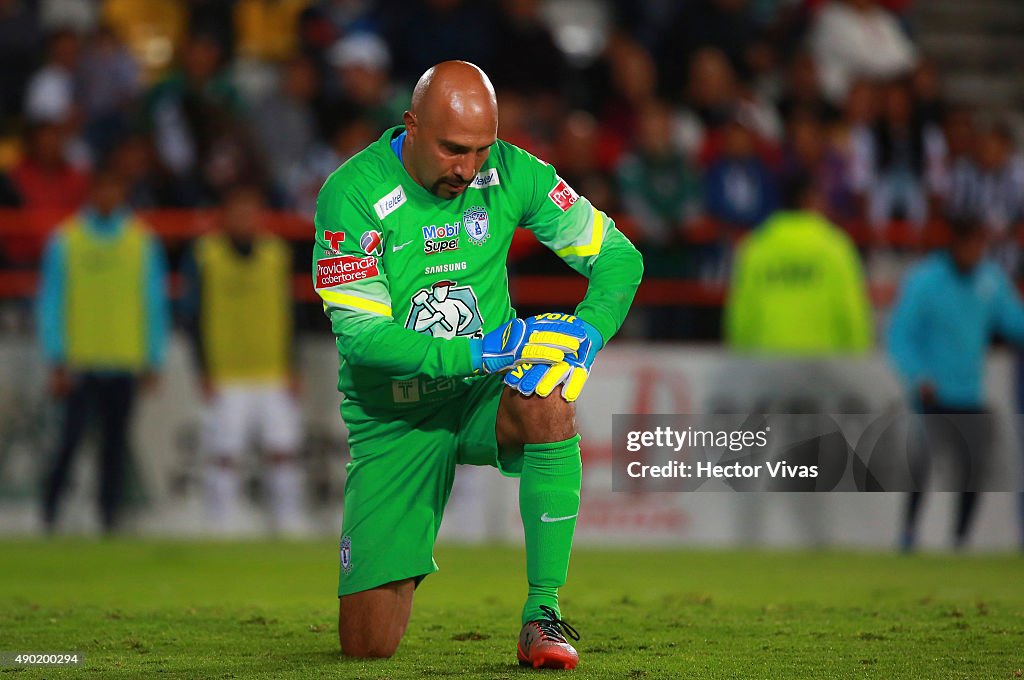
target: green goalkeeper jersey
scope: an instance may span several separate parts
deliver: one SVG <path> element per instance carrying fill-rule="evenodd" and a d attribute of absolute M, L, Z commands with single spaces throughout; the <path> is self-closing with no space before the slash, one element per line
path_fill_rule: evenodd
<path fill-rule="evenodd" d="M 348 398 L 375 408 L 412 406 L 457 396 L 474 372 L 469 339 L 479 338 L 516 315 L 510 303 L 506 259 L 515 228 L 526 228 L 570 266 L 590 280 L 587 293 L 574 312 L 597 329 L 607 342 L 622 324 L 643 272 L 640 255 L 609 217 L 576 192 L 550 166 L 519 148 L 498 139 L 491 149 L 488 160 L 467 189 L 452 199 L 439 198 L 411 179 L 391 144 L 404 128 L 396 126 L 332 173 L 319 193 L 315 216 L 316 242 L 313 254 L 313 282 L 331 322 L 340 358 L 338 388 Z"/>

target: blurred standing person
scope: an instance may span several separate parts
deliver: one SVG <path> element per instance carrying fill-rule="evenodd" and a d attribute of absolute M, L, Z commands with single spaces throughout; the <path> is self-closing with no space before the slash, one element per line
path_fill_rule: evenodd
<path fill-rule="evenodd" d="M 688 77 L 683 93 L 684 107 L 677 111 L 674 135 L 676 143 L 693 157 L 697 156 L 705 145 L 707 138 L 723 127 L 739 103 L 739 88 L 735 72 L 724 53 L 712 48 L 704 48 L 695 53 L 688 63 Z"/>
<path fill-rule="evenodd" d="M 80 40 L 75 32 L 69 29 L 62 29 L 55 32 L 50 36 L 47 61 L 29 80 L 25 94 L 24 113 L 29 120 L 38 122 L 67 123 L 78 111 L 76 103 L 78 86 L 76 78 L 81 50 Z"/>
<path fill-rule="evenodd" d="M 593 82 L 590 91 L 595 100 L 590 105 L 591 109 L 598 112 L 602 128 L 619 138 L 624 145 L 629 143 L 637 133 L 644 110 L 650 104 L 656 101 L 657 73 L 655 64 L 649 53 L 638 43 L 621 33 L 613 33 L 603 54 L 603 66 L 608 76 L 602 81 Z M 670 139 L 672 130 L 667 130 L 665 140 Z"/>
<path fill-rule="evenodd" d="M 653 100 L 639 113 L 639 124 L 633 150 L 622 157 L 617 168 L 617 183 L 621 201 L 625 210 L 635 223 L 640 243 L 647 245 L 646 250 L 641 247 L 648 273 L 654 276 L 679 276 L 678 261 L 667 269 L 654 263 L 660 259 L 658 252 L 675 245 L 683 229 L 701 215 L 702 210 L 699 177 L 682 152 L 668 143 L 672 122 L 672 114 L 667 105 Z"/>
<path fill-rule="evenodd" d="M 279 189 L 286 188 L 288 173 L 307 156 L 317 137 L 317 123 L 312 104 L 319 94 L 318 76 L 314 63 L 306 56 L 298 56 L 290 60 L 281 67 L 280 86 L 264 99 L 254 113 L 253 119 L 255 131 L 262 144 L 262 149 L 270 166 L 271 173 Z"/>
<path fill-rule="evenodd" d="M 610 210 L 617 208 L 612 171 L 621 150 L 615 142 L 606 135 L 592 114 L 577 110 L 565 114 L 555 143 L 553 164 L 560 169 L 560 176 L 568 183 Z"/>
<path fill-rule="evenodd" d="M 942 83 L 938 66 L 933 59 L 924 58 L 919 62 L 910 79 L 910 88 L 914 102 L 914 108 L 925 123 L 941 127 L 947 113 L 950 109 L 942 90 Z"/>
<path fill-rule="evenodd" d="M 738 247 L 734 260 L 732 279 L 724 312 L 724 334 L 727 345 L 734 352 L 761 357 L 802 359 L 867 353 L 873 344 L 872 313 L 864 274 L 854 243 L 845 232 L 829 223 L 822 213 L 823 200 L 813 175 L 796 174 L 787 179 L 783 193 L 783 210 L 776 212 Z M 829 542 L 828 505 L 812 494 L 784 498 L 803 535 L 814 545 L 823 546 Z M 742 494 L 744 506 L 739 533 L 749 542 L 757 542 L 763 534 L 762 519 L 776 499 L 755 494 Z M 784 362 L 776 369 L 779 383 L 775 388 L 777 396 L 785 394 L 794 369 Z"/>
<path fill-rule="evenodd" d="M 874 180 L 875 157 L 874 130 L 879 119 L 878 106 L 878 91 L 874 84 L 865 80 L 859 80 L 850 86 L 844 105 L 842 121 L 838 127 L 840 144 L 849 160 L 849 186 L 856 196 L 855 216 L 860 220 L 866 217 L 872 184 Z"/>
<path fill-rule="evenodd" d="M 241 121 L 242 101 L 223 64 L 223 54 L 216 38 L 202 34 L 191 35 L 182 50 L 180 67 L 152 87 L 145 97 L 143 112 L 160 162 L 175 179 L 175 203 L 180 206 L 195 206 L 211 200 L 217 189 L 235 180 L 243 169 L 250 172 L 255 163 L 245 163 L 239 156 L 242 150 L 240 137 L 245 127 Z"/>
<path fill-rule="evenodd" d="M 673 115 L 666 104 L 654 100 L 640 111 L 634 150 L 623 156 L 617 168 L 617 185 L 622 205 L 634 228 L 635 242 L 644 259 L 646 273 L 655 278 L 679 278 L 687 276 L 689 261 L 692 257 L 683 239 L 687 229 L 695 225 L 702 213 L 700 179 L 682 152 L 666 142 L 670 136 Z M 678 337 L 689 326 L 679 306 L 647 315 L 647 337 L 654 338 Z"/>
<path fill-rule="evenodd" d="M 1019 267 L 1019 245 L 1017 240 L 1024 217 L 1024 156 L 1017 152 L 1011 130 L 1006 125 L 992 125 L 978 135 L 973 155 L 959 158 L 951 169 L 946 205 L 947 216 L 954 220 L 980 220 L 990 234 L 989 250 L 1011 277 L 1016 275 Z"/>
<path fill-rule="evenodd" d="M 736 254 L 733 275 L 725 310 L 725 335 L 727 344 L 734 350 L 796 356 L 863 353 L 870 349 L 873 340 L 872 315 L 865 279 L 855 246 L 846 233 L 829 223 L 821 214 L 822 200 L 818 189 L 809 175 L 797 175 L 786 183 L 784 201 L 785 209 L 774 214 L 741 244 Z"/>
<path fill-rule="evenodd" d="M 94 157 L 104 158 L 130 130 L 133 108 L 142 92 L 143 87 L 141 69 L 133 54 L 109 26 L 103 26 L 88 40 L 78 72 L 85 117 L 84 135 L 90 146 Z"/>
<path fill-rule="evenodd" d="M 955 548 L 965 547 L 977 500 L 977 492 L 991 441 L 991 421 L 984 403 L 984 358 L 994 333 L 1019 344 L 1024 344 L 1024 306 L 1012 283 L 995 262 L 985 258 L 988 235 L 979 220 L 954 221 L 949 249 L 927 257 L 908 271 L 891 317 L 887 343 L 892 363 L 906 387 L 915 411 L 928 417 L 922 419 L 926 452 L 919 475 L 922 488 L 926 485 L 930 453 L 959 438 L 948 436 L 948 430 L 939 427 L 948 421 L 963 424 L 962 440 L 953 453 L 958 479 L 952 480 L 955 489 L 961 491 L 953 537 Z M 917 523 L 924 492 L 914 492 L 909 495 L 900 540 L 901 548 L 907 552 L 915 547 Z"/>
<path fill-rule="evenodd" d="M 551 158 L 554 154 L 552 147 L 542 132 L 544 127 L 539 120 L 529 98 L 513 90 L 498 90 L 499 110 L 499 137 L 517 146 L 540 158 Z"/>
<path fill-rule="evenodd" d="M 53 32 L 49 39 L 46 62 L 34 73 L 26 88 L 24 108 L 26 121 L 38 124 L 51 124 L 60 126 L 64 141 L 64 154 L 71 163 L 79 168 L 91 168 L 95 159 L 93 153 L 81 134 L 86 112 L 82 108 L 81 39 L 72 29 L 62 28 Z"/>
<path fill-rule="evenodd" d="M 134 210 L 148 210 L 171 204 L 173 196 L 172 180 L 162 173 L 157 165 L 151 139 L 141 134 L 131 134 L 118 141 L 109 151 L 107 163 L 117 174 L 126 179 L 127 188 L 126 201 Z"/>
<path fill-rule="evenodd" d="M 66 136 L 61 125 L 54 123 L 39 123 L 32 126 L 28 133 L 28 142 L 24 154 L 11 171 L 11 178 L 23 200 L 24 208 L 50 208 L 72 210 L 79 208 L 87 196 L 89 185 L 89 175 L 70 163 L 65 153 Z"/>
<path fill-rule="evenodd" d="M 805 358 L 866 353 L 871 347 L 873 336 L 867 289 L 857 250 L 845 231 L 829 223 L 822 214 L 823 201 L 814 175 L 796 174 L 787 179 L 782 191 L 782 208 L 751 234 L 736 250 L 724 316 L 725 342 L 732 351 L 760 356 Z M 785 498 L 802 532 L 816 546 L 828 544 L 828 506 L 812 495 Z M 762 518 L 773 499 L 743 494 L 744 511 L 739 533 L 749 542 L 757 542 L 763 534 Z M 779 368 L 782 373 L 792 374 L 792 368 Z"/>
<path fill-rule="evenodd" d="M 813 56 L 807 52 L 798 52 L 790 61 L 786 68 L 785 84 L 777 105 L 782 120 L 789 121 L 794 115 L 810 115 L 822 123 L 832 123 L 839 119 L 839 109 L 826 99 L 822 93 L 818 68 Z"/>
<path fill-rule="evenodd" d="M 325 137 L 331 137 L 339 117 L 344 117 L 346 112 L 353 111 L 374 121 L 378 133 L 389 126 L 402 115 L 404 108 L 403 102 L 408 100 L 408 92 L 401 91 L 390 78 L 391 54 L 387 44 L 376 34 L 367 32 L 349 34 L 336 42 L 327 53 L 327 61 L 335 68 L 336 86 L 340 92 L 325 109 L 329 119 L 321 122 L 321 126 L 326 132 Z"/>
<path fill-rule="evenodd" d="M 941 128 L 946 148 L 943 166 L 937 169 L 936 184 L 938 191 L 936 213 L 949 218 L 948 204 L 954 170 L 971 165 L 977 142 L 978 133 L 973 111 L 963 106 L 950 106 L 945 112 L 941 121 Z"/>
<path fill-rule="evenodd" d="M 317 195 L 324 182 L 331 173 L 368 144 L 378 137 L 378 130 L 374 121 L 365 117 L 356 116 L 338 121 L 335 131 L 329 140 L 315 142 L 300 161 L 291 165 L 285 177 L 285 185 L 287 205 L 292 209 L 313 219 Z"/>
<path fill-rule="evenodd" d="M 687 85 L 684 108 L 679 110 L 673 135 L 675 142 L 689 154 L 700 157 L 702 164 L 720 148 L 725 127 L 734 119 L 736 111 L 742 108 L 760 139 L 775 140 L 781 136 L 781 125 L 773 107 L 764 102 L 756 95 L 744 90 L 724 53 L 714 48 L 704 48 L 695 52 L 689 64 L 690 77 Z"/>
<path fill-rule="evenodd" d="M 937 187 L 928 180 L 936 175 L 931 169 L 943 164 L 946 151 L 940 130 L 926 122 L 921 114 L 915 110 L 911 92 L 907 85 L 895 81 L 883 89 L 882 115 L 873 129 L 873 180 L 869 194 L 868 211 L 871 225 L 879 231 L 894 217 L 906 218 L 917 230 L 921 229 L 928 218 L 929 199 Z"/>
<path fill-rule="evenodd" d="M 110 533 L 119 527 L 125 467 L 128 454 L 128 434 L 139 383 L 152 388 L 164 359 L 169 328 L 169 307 L 165 288 L 166 266 L 162 245 L 146 226 L 124 206 L 125 184 L 121 178 L 105 168 L 94 176 L 89 204 L 64 223 L 48 242 L 42 267 L 38 303 L 38 334 L 46 360 L 51 366 L 50 390 L 63 406 L 63 424 L 43 493 L 43 522 L 48 533 L 55 529 L 61 500 L 79 443 L 89 422 L 96 419 L 101 427 L 99 507 L 103 531 Z"/>
<path fill-rule="evenodd" d="M 720 152 L 710 164 L 705 175 L 705 198 L 708 215 L 719 222 L 730 231 L 740 231 L 752 229 L 763 222 L 778 206 L 778 192 L 775 175 L 763 156 L 753 122 L 745 110 L 739 109 L 723 130 Z"/>
<path fill-rule="evenodd" d="M 184 265 L 183 316 L 193 341 L 205 406 L 202 447 L 208 458 L 205 473 L 207 517 L 215 529 L 227 532 L 238 529 L 242 458 L 254 437 L 268 460 L 267 485 L 275 530 L 292 534 L 303 530 L 300 465 L 297 456 L 300 440 L 299 414 L 294 396 L 297 386 L 293 363 L 293 323 L 290 251 L 283 240 L 262 230 L 261 214 L 265 207 L 262 190 L 253 184 L 233 187 L 224 198 L 223 228 L 199 238 Z"/>
<path fill-rule="evenodd" d="M 857 198 L 850 184 L 850 165 L 848 156 L 844 154 L 818 119 L 809 110 L 799 110 L 788 121 L 788 134 L 783 149 L 782 182 L 801 174 L 813 176 L 818 184 L 823 202 L 823 213 L 828 219 L 841 225 L 845 224 L 857 216 Z"/>
<path fill-rule="evenodd" d="M 1004 125 L 988 126 L 977 135 L 969 111 L 951 111 L 946 122 L 946 135 L 954 157 L 948 177 L 946 212 L 953 219 L 972 216 L 981 219 L 989 233 L 989 253 L 1012 280 L 1020 273 L 1020 246 L 1018 241 L 1024 216 L 1024 159 L 1016 150 L 1011 131 Z M 1024 350 L 1017 349 L 1016 390 L 1018 412 L 1024 410 Z M 1019 498 L 1020 544 L 1024 550 L 1024 493 Z M 1020 446 L 1024 452 L 1024 438 Z"/>

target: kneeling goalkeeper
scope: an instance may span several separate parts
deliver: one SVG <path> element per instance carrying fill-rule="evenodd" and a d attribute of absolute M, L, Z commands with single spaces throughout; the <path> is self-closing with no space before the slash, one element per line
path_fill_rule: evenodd
<path fill-rule="evenodd" d="M 556 175 L 555 169 L 515 146 L 496 139 L 497 111 L 494 89 L 483 71 L 465 62 L 444 62 L 426 71 L 417 84 L 403 122 L 340 167 L 327 180 L 317 200 L 313 279 L 337 339 L 342 408 L 352 456 L 345 489 L 339 584 L 339 639 L 346 656 L 387 657 L 395 652 L 407 626 L 415 587 L 438 568 L 433 559 L 434 544 L 458 464 L 496 466 L 503 474 L 520 477 L 520 509 L 526 540 L 528 590 L 517 651 L 520 663 L 537 667 L 574 668 L 579 657 L 564 635 L 578 636 L 561 618 L 557 589 L 565 583 L 580 497 L 581 459 L 573 407 L 598 351 L 620 327 L 642 275 L 641 256 L 608 217 Z M 510 304 L 505 262 L 515 228 L 525 227 L 591 283 L 573 315 L 553 313 L 518 320 Z"/>

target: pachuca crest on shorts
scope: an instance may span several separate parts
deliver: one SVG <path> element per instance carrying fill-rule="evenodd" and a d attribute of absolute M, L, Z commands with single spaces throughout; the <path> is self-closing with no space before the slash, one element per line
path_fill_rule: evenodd
<path fill-rule="evenodd" d="M 555 169 L 520 149 L 499 139 L 492 148 L 488 161 L 462 195 L 449 200 L 436 197 L 411 179 L 389 144 L 402 128 L 392 129 L 333 173 L 323 187 L 317 200 L 313 279 L 337 338 L 340 358 L 339 388 L 350 399 L 382 406 L 427 402 L 454 396 L 463 381 L 441 379 L 470 375 L 468 343 L 449 340 L 479 337 L 516 315 L 510 304 L 506 258 L 516 227 L 527 228 L 574 269 L 592 279 L 586 299 L 574 310 L 610 339 L 622 322 L 641 274 L 636 252 L 607 216 L 556 175 Z M 600 255 L 600 276 L 594 271 Z"/>

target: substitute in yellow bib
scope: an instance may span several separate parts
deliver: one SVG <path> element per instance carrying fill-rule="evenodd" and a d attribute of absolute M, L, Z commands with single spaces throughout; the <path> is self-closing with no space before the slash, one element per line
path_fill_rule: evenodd
<path fill-rule="evenodd" d="M 99 505 L 103 529 L 109 532 L 117 529 L 127 451 L 128 430 L 139 380 L 152 385 L 164 359 L 169 325 L 169 307 L 165 288 L 166 264 L 160 241 L 124 206 L 125 182 L 109 170 L 100 170 L 93 179 L 90 204 L 63 223 L 49 240 L 43 259 L 37 310 L 38 330 L 44 356 L 52 368 L 51 390 L 64 406 L 64 419 L 58 447 L 44 485 L 43 519 L 48 531 L 54 530 L 60 503 L 77 446 L 90 420 L 97 420 L 102 432 Z"/>
<path fill-rule="evenodd" d="M 734 350 L 796 356 L 809 356 L 867 352 L 873 341 L 872 314 L 858 253 L 849 237 L 821 215 L 819 193 L 810 177 L 796 177 L 788 183 L 785 193 L 787 209 L 774 214 L 742 243 L 736 254 L 732 282 L 725 311 L 725 334 L 728 343 Z"/>
<path fill-rule="evenodd" d="M 228 533 L 246 529 L 239 497 L 245 451 L 252 446 L 258 447 L 269 465 L 266 483 L 276 530 L 296 534 L 306 529 L 301 500 L 301 477 L 296 455 L 300 438 L 299 417 L 294 398 L 293 359 L 293 313 L 291 253 L 285 241 L 261 229 L 265 201 L 260 187 L 242 184 L 230 190 L 224 199 L 222 228 L 198 238 L 183 265 L 182 318 L 192 337 L 205 405 L 201 446 L 206 457 L 205 494 L 210 528 Z"/>

